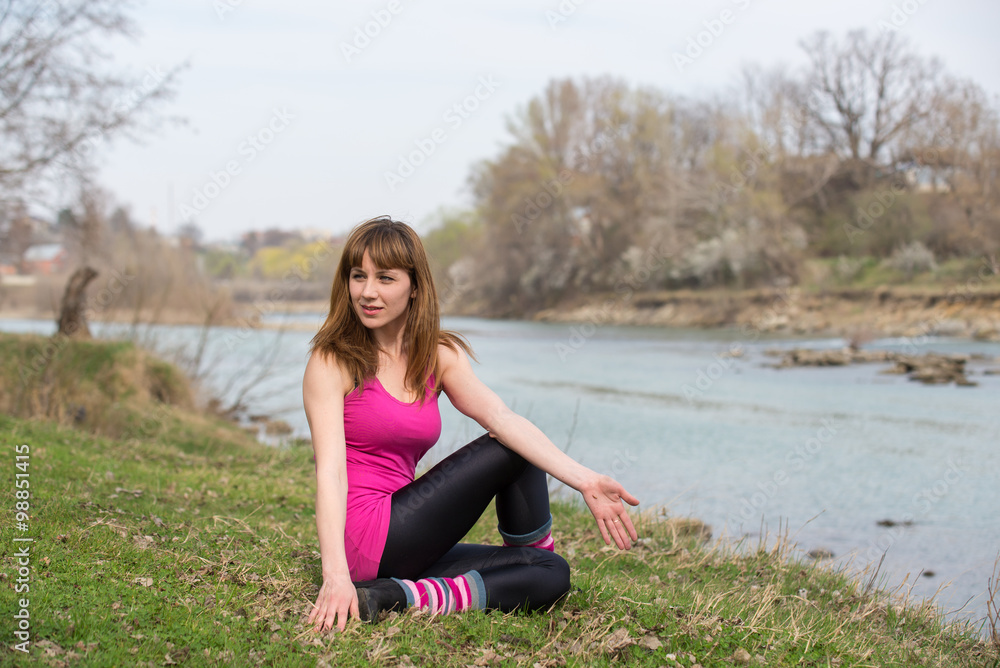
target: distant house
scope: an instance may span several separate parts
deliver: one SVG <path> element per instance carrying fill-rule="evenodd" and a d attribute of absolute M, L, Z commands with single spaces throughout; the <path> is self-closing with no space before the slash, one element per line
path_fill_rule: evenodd
<path fill-rule="evenodd" d="M 49 275 L 63 271 L 68 263 L 69 255 L 65 248 L 61 244 L 51 243 L 31 246 L 25 252 L 22 263 L 23 274 Z"/>

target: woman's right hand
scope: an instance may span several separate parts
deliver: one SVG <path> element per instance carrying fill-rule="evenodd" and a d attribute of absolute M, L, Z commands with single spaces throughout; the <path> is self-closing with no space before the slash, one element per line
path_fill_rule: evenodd
<path fill-rule="evenodd" d="M 337 575 L 324 579 L 315 604 L 308 618 L 309 623 L 315 623 L 314 630 L 322 632 L 332 629 L 336 624 L 338 631 L 344 631 L 350 615 L 360 619 L 358 605 L 357 590 L 347 573 Z"/>

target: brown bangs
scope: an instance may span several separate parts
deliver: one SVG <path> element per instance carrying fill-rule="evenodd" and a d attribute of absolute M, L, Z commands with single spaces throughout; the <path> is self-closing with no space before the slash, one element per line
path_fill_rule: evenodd
<path fill-rule="evenodd" d="M 391 224 L 383 226 L 374 226 L 357 236 L 354 244 L 344 250 L 345 256 L 344 270 L 348 275 L 351 269 L 362 265 L 364 252 L 367 250 L 375 266 L 381 269 L 403 269 L 412 275 L 415 269 L 414 256 L 414 249 L 409 246 L 407 236 L 392 230 Z"/>

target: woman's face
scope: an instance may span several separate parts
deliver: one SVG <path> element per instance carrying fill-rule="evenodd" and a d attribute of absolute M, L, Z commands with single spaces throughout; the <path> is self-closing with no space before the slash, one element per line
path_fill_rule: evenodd
<path fill-rule="evenodd" d="M 353 308 L 363 324 L 370 329 L 381 328 L 402 318 L 399 324 L 403 324 L 408 313 L 410 301 L 415 294 L 408 272 L 402 269 L 388 269 L 376 267 L 372 261 L 369 252 L 365 250 L 360 267 L 352 267 L 349 277 L 350 294 Z"/>

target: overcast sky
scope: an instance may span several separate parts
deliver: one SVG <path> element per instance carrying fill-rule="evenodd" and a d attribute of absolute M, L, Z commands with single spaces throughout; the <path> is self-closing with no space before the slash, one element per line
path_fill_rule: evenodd
<path fill-rule="evenodd" d="M 999 3 L 994 0 L 845 0 L 830 3 L 782 0 L 647 1 L 571 0 L 461 2 L 456 0 L 329 2 L 318 0 L 148 0 L 133 13 L 142 34 L 137 44 L 113 46 L 122 63 L 151 74 L 188 60 L 176 97 L 163 111 L 187 118 L 186 126 L 167 128 L 140 144 L 114 143 L 101 162 L 100 182 L 141 222 L 170 233 L 190 218 L 213 240 L 232 239 L 249 228 L 318 228 L 341 234 L 365 218 L 387 213 L 425 229 L 437 208 L 469 205 L 466 180 L 472 164 L 495 156 L 509 140 L 504 122 L 555 78 L 612 75 L 628 82 L 693 97 L 730 91 L 743 64 L 801 66 L 805 59 L 797 41 L 823 28 L 839 36 L 854 28 L 899 30 L 922 55 L 939 55 L 949 72 L 976 80 L 996 100 L 1000 94 Z M 703 52 L 681 68 L 674 60 L 700 35 Z M 415 169 L 400 168 L 401 156 Z"/>

